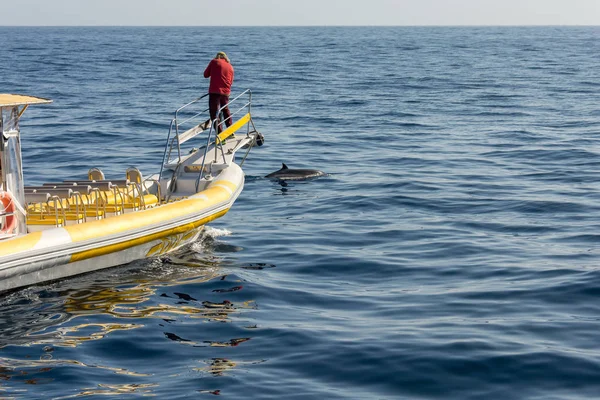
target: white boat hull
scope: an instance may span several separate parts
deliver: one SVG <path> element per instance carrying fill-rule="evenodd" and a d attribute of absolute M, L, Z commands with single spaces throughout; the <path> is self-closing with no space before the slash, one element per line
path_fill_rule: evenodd
<path fill-rule="evenodd" d="M 225 214 L 231 207 L 243 188 L 244 178 L 241 168 L 232 163 L 220 173 L 206 189 L 185 199 L 150 209 L 127 213 L 119 216 L 97 221 L 36 232 L 0 242 L 0 291 L 3 291 L 90 272 L 127 263 L 136 260 L 160 256 L 176 250 L 196 240 L 200 234 L 205 224 Z"/>

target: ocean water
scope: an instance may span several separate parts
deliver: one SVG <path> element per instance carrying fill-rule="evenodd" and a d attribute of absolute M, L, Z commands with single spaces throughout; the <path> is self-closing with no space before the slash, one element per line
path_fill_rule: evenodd
<path fill-rule="evenodd" d="M 597 399 L 600 393 L 600 27 L 223 28 L 1 28 L 0 91 L 53 98 L 51 106 L 30 106 L 21 122 L 25 176 L 28 183 L 82 177 L 90 167 L 101 167 L 109 177 L 120 177 L 133 164 L 145 174 L 158 172 L 172 111 L 208 90 L 201 72 L 219 49 L 228 52 L 236 71 L 234 94 L 252 88 L 255 123 L 266 139 L 265 146 L 253 150 L 245 165 L 246 187 L 229 214 L 211 224 L 200 241 L 175 254 L 16 291 L 0 297 L 0 397 L 22 399 L 125 398 L 334 399 Z M 261 178 L 284 163 L 291 167 L 324 169 L 328 177 L 285 185 Z"/>

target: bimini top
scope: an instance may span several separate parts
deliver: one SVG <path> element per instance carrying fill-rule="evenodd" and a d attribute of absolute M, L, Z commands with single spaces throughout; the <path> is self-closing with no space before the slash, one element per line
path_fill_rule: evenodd
<path fill-rule="evenodd" d="M 50 103 L 53 101 L 51 100 L 37 97 L 21 95 L 13 94 L 6 94 L 0 93 L 0 107 L 15 106 L 35 104 L 43 104 Z"/>

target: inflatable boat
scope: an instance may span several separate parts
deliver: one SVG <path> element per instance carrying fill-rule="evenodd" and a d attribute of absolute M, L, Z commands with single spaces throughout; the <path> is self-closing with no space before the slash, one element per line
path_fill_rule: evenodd
<path fill-rule="evenodd" d="M 79 180 L 58 180 L 53 177 L 46 183 L 36 186 L 25 186 L 23 176 L 19 122 L 29 105 L 51 103 L 46 98 L 0 93 L 0 280 L 0 292 L 115 266 L 140 259 L 160 256 L 176 250 L 198 239 L 205 224 L 226 214 L 244 188 L 244 174 L 241 168 L 250 150 L 264 141 L 263 137 L 255 128 L 251 113 L 253 93 L 247 90 L 228 103 L 232 115 L 226 120 L 208 120 L 208 109 L 202 109 L 206 95 L 192 101 L 179 108 L 171 121 L 159 173 L 144 177 L 137 167 L 126 169 L 121 177 L 107 178 L 100 168 L 92 168 Z M 237 151 L 242 150 L 243 158 L 236 160 Z"/>

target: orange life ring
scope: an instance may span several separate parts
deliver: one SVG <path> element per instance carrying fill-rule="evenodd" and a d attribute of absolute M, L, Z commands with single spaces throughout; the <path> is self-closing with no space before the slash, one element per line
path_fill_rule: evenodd
<path fill-rule="evenodd" d="M 0 192 L 0 201 L 4 208 L 4 213 L 10 213 L 10 215 L 5 216 L 5 221 L 0 230 L 1 233 L 10 234 L 17 226 L 17 219 L 15 213 L 16 208 L 14 198 L 7 192 Z"/>

